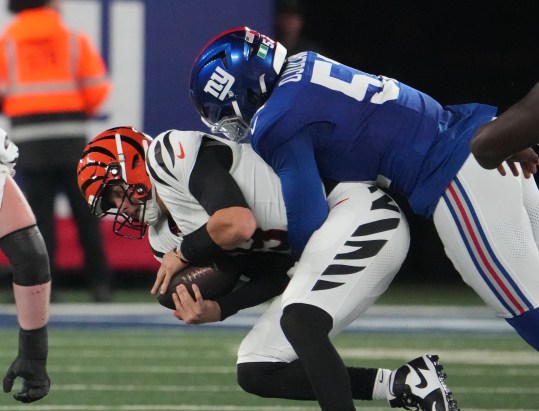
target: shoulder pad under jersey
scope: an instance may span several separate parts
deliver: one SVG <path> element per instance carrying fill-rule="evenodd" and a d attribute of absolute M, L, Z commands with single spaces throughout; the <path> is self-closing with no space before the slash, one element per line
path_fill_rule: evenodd
<path fill-rule="evenodd" d="M 175 187 L 181 190 L 187 190 L 190 175 L 195 163 L 204 133 L 189 131 L 170 130 L 157 136 L 151 144 L 147 153 L 147 170 L 153 183 L 158 187 L 163 186 Z"/>

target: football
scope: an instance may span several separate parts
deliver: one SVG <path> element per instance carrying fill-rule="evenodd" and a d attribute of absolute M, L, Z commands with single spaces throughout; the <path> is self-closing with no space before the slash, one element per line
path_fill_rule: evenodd
<path fill-rule="evenodd" d="M 233 290 L 240 276 L 239 273 L 221 270 L 214 264 L 202 266 L 189 266 L 173 276 L 165 294 L 158 295 L 158 300 L 160 304 L 169 309 L 175 310 L 174 302 L 171 295 L 176 292 L 176 287 L 183 283 L 193 298 L 195 298 L 192 289 L 192 284 L 197 284 L 204 299 L 213 300 L 229 293 Z"/>

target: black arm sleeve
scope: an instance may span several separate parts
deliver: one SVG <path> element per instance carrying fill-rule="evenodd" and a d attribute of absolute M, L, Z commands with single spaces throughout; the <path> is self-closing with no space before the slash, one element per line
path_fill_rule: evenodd
<path fill-rule="evenodd" d="M 204 136 L 189 182 L 189 190 L 210 216 L 220 209 L 231 207 L 240 207 L 249 208 L 241 190 L 229 171 L 233 161 L 231 148 L 223 143 Z M 205 224 L 197 230 L 185 236 L 181 246 L 181 251 L 184 258 L 192 264 L 204 264 L 210 262 L 223 251 L 210 237 Z"/>
<path fill-rule="evenodd" d="M 269 300 L 282 293 L 286 287 L 289 281 L 287 272 L 294 262 L 291 256 L 279 253 L 265 252 L 251 252 L 251 253 L 235 257 L 238 261 L 240 273 L 250 279 L 249 281 L 229 294 L 215 300 L 220 305 L 221 311 L 221 321 L 243 309 L 255 306 Z"/>
<path fill-rule="evenodd" d="M 191 264 L 199 265 L 211 263 L 219 256 L 225 252 L 225 251 L 214 242 L 207 231 L 207 224 L 204 224 L 203 226 L 189 234 L 184 236 L 181 246 L 180 245 L 182 255 L 185 260 Z"/>
<path fill-rule="evenodd" d="M 234 179 L 229 172 L 233 160 L 231 149 L 225 144 L 209 138 L 204 138 L 195 163 L 189 182 L 189 190 L 210 216 L 214 214 L 217 210 L 235 206 L 248 208 L 247 203 L 239 187 Z"/>

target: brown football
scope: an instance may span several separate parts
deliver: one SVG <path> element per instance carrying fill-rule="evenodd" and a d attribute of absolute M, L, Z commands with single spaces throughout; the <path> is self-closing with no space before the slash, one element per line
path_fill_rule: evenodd
<path fill-rule="evenodd" d="M 175 306 L 171 295 L 176 292 L 176 287 L 181 284 L 184 284 L 193 298 L 195 298 L 192 289 L 192 284 L 196 284 L 199 288 L 204 299 L 213 300 L 231 292 L 239 279 L 239 273 L 233 273 L 221 270 L 214 264 L 203 266 L 189 266 L 173 276 L 165 294 L 158 295 L 158 300 L 160 304 L 167 308 L 174 310 Z"/>

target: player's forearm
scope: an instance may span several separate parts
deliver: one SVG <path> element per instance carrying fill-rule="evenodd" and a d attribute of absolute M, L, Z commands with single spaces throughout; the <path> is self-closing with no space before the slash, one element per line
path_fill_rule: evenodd
<path fill-rule="evenodd" d="M 231 250 L 250 240 L 256 229 L 256 221 L 253 214 L 250 209 L 242 207 L 230 207 L 216 211 L 210 218 L 207 224 L 207 229 L 210 236 L 215 243 L 224 250 Z"/>
<path fill-rule="evenodd" d="M 539 82 L 532 89 L 525 98 L 512 106 L 495 120 L 482 126 L 476 133 L 471 142 L 471 151 L 482 166 L 489 169 L 494 168 L 506 159 L 514 154 L 527 148 L 532 147 L 539 143 Z"/>
<path fill-rule="evenodd" d="M 215 257 L 226 250 L 231 250 L 250 240 L 254 233 L 256 228 L 256 221 L 250 209 L 243 207 L 229 207 L 217 211 L 211 216 L 208 222 L 193 232 L 184 236 L 180 249 L 181 255 L 186 262 L 193 264 L 212 262 Z"/>
<path fill-rule="evenodd" d="M 51 285 L 50 281 L 43 284 L 28 286 L 22 286 L 13 284 L 13 288 L 17 309 L 17 315 L 20 327 L 26 330 L 31 330 L 40 328 L 47 324 L 49 317 L 49 304 Z"/>
<path fill-rule="evenodd" d="M 216 300 L 221 309 L 221 321 L 237 313 L 238 311 L 261 304 L 281 294 L 287 286 L 289 278 L 284 271 L 281 275 L 267 276 L 262 276 L 251 280 L 231 293 L 217 299 Z"/>

